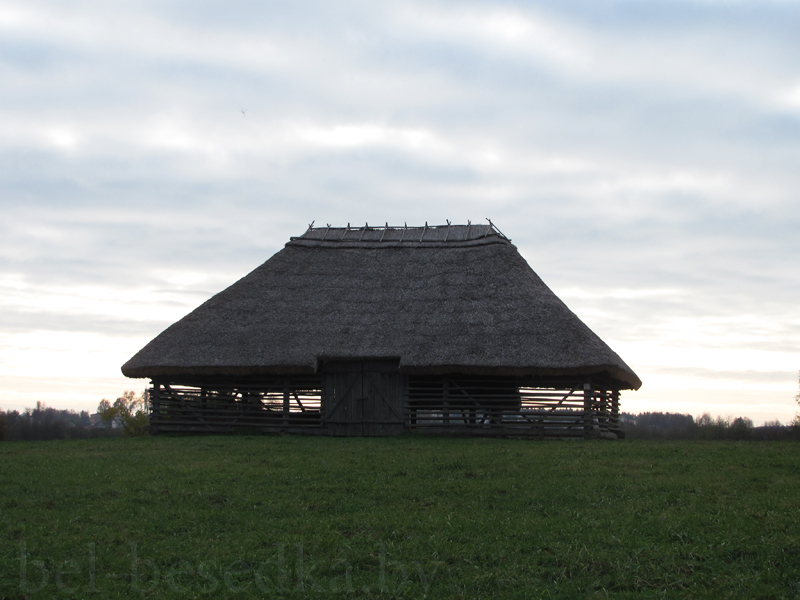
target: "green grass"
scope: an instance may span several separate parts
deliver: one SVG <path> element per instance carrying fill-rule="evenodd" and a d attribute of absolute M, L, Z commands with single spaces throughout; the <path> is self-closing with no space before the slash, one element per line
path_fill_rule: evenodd
<path fill-rule="evenodd" d="M 0 444 L 0 598 L 260 597 L 419 598 L 795 598 L 800 596 L 800 448 L 797 443 L 667 442 L 543 442 L 516 440 L 403 437 L 379 439 L 282 437 L 203 437 L 116 439 Z"/>

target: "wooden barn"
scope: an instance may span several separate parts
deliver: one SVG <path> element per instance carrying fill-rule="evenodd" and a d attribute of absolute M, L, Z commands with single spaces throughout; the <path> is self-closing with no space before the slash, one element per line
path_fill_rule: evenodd
<path fill-rule="evenodd" d="M 430 227 L 312 227 L 248 275 L 221 292 L 156 337 L 121 368 L 125 376 L 152 379 L 150 426 L 153 433 L 258 431 L 355 436 L 386 436 L 408 430 L 473 435 L 555 437 L 618 437 L 620 390 L 640 388 L 638 376 L 542 282 L 506 237 L 490 223 Z"/>

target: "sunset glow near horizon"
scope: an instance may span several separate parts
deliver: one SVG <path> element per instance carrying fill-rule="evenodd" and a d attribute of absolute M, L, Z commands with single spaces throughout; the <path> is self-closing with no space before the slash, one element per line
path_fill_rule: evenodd
<path fill-rule="evenodd" d="M 800 2 L 442 2 L 330 3 L 316 2 L 139 2 L 122 6 L 99 3 L 0 0 L 0 354 L 0 409 L 20 411 L 41 401 L 52 407 L 94 411 L 99 401 L 148 384 L 121 376 L 120 366 L 162 330 L 269 258 L 310 223 L 414 225 L 494 221 L 544 282 L 639 375 L 643 388 L 622 393 L 623 412 L 677 412 L 788 421 L 796 414 L 800 351 Z"/>

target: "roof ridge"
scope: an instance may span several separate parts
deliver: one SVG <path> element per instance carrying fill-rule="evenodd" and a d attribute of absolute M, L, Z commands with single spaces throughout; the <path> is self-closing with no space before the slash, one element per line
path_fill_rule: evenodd
<path fill-rule="evenodd" d="M 497 237 L 508 242 L 512 241 L 498 229 L 488 218 L 488 224 L 474 224 L 469 221 L 465 224 L 455 225 L 448 220 L 445 225 L 428 225 L 427 221 L 422 225 L 409 227 L 405 222 L 403 226 L 390 226 L 387 221 L 385 225 L 371 226 L 367 223 L 363 226 L 352 227 L 349 222 L 346 227 L 334 227 L 330 225 L 315 227 L 313 221 L 302 235 L 291 237 L 289 243 L 300 241 L 331 242 L 357 242 L 402 244 L 432 242 L 447 243 L 473 241 L 491 237 Z"/>

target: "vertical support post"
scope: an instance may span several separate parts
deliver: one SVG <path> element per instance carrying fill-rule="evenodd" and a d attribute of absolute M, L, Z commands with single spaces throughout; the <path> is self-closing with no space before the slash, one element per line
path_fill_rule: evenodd
<path fill-rule="evenodd" d="M 157 413 L 160 406 L 160 384 L 155 381 L 151 381 L 152 389 L 150 400 L 151 406 L 151 412 Z"/>
<path fill-rule="evenodd" d="M 408 376 L 403 376 L 401 379 L 403 403 L 403 412 L 405 420 L 404 428 L 408 428 L 412 425 L 410 403 L 410 381 Z"/>
<path fill-rule="evenodd" d="M 157 426 L 160 420 L 160 391 L 161 387 L 160 383 L 154 380 L 151 380 L 152 389 L 150 395 L 150 417 L 149 421 L 151 428 L 151 434 L 156 432 L 155 426 Z"/>
<path fill-rule="evenodd" d="M 610 429 L 616 433 L 619 429 L 619 404 L 620 394 L 619 390 L 615 389 L 611 392 L 611 404 Z"/>
<path fill-rule="evenodd" d="M 445 377 L 443 380 L 443 425 L 448 428 L 450 424 L 449 397 L 449 380 Z"/>
<path fill-rule="evenodd" d="M 592 397 L 592 387 L 590 383 L 584 383 L 584 409 L 583 413 L 584 427 L 584 436 L 587 438 L 592 435 L 593 424 Z"/>
<path fill-rule="evenodd" d="M 289 426 L 290 406 L 290 388 L 288 379 L 283 379 L 283 409 L 282 422 L 284 427 Z"/>
<path fill-rule="evenodd" d="M 605 433 L 609 431 L 610 417 L 610 394 L 605 388 L 601 388 L 598 392 L 599 404 L 597 416 L 601 433 Z"/>

